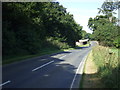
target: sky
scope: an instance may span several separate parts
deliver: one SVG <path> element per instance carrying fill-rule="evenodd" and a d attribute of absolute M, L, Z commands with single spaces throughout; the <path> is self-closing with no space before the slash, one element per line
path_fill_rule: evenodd
<path fill-rule="evenodd" d="M 88 33 L 92 33 L 92 31 L 88 28 L 87 23 L 88 25 L 88 21 L 90 17 L 94 18 L 97 14 L 98 16 L 98 11 L 100 11 L 96 8 L 100 8 L 103 3 L 105 0 L 56 0 L 61 4 L 59 5 L 63 5 L 63 7 L 67 8 L 67 12 L 70 12 L 70 14 L 73 14 L 75 21 L 82 26 L 83 26 L 83 30 L 87 31 Z"/>

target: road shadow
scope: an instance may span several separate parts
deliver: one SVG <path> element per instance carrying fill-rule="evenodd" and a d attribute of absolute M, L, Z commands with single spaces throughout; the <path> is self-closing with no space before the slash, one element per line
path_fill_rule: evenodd
<path fill-rule="evenodd" d="M 54 53 L 48 56 L 53 56 L 59 54 L 68 54 L 73 52 L 67 51 L 61 51 L 63 52 Z"/>
<path fill-rule="evenodd" d="M 34 80 L 32 82 L 35 84 L 32 84 L 33 88 L 37 88 L 35 87 L 40 88 L 64 88 L 68 89 L 66 88 L 70 89 L 72 83 L 76 83 L 74 82 L 73 81 L 74 77 L 76 73 L 77 67 L 73 65 L 63 61 L 65 61 L 64 59 L 52 58 L 51 56 L 51 59 L 55 61 L 55 62 L 45 67 L 44 68 L 44 72 L 43 70 L 39 70 L 33 74 L 35 75 L 33 76 L 36 76 L 37 80 L 32 79 Z M 36 83 L 39 83 L 40 85 L 41 86 L 36 86 Z M 76 75 L 80 77 L 82 75 Z M 28 85 L 23 84 L 26 86 Z M 28 86 L 30 86 L 29 84 Z"/>
<path fill-rule="evenodd" d="M 85 47 L 77 47 L 74 49 L 80 49 L 89 48 L 89 46 Z"/>
<path fill-rule="evenodd" d="M 22 88 L 20 89 L 25 88 L 54 88 L 58 89 L 56 88 L 63 88 L 70 89 L 72 82 L 73 84 L 77 81 L 74 82 L 74 76 L 76 75 L 77 77 L 81 77 L 81 75 L 80 74 L 76 74 L 77 67 L 76 66 L 66 62 L 63 62 L 66 60 L 57 58 L 51 57 L 50 56 L 50 61 L 53 60 L 54 60 L 54 63 L 52 63 L 44 67 L 33 72 L 31 71 L 32 69 L 42 65 L 46 63 L 46 61 L 44 62 L 36 62 L 38 59 L 35 61 L 36 60 L 29 61 L 31 62 L 27 61 L 22 63 L 13 64 L 13 66 L 11 66 L 5 67 L 3 73 L 2 72 L 3 78 L 3 82 L 8 81 L 6 80 L 11 80 L 12 83 L 9 83 L 3 86 L 3 88 L 9 88 L 11 89 Z M 77 80 L 78 83 L 80 81 L 78 80 Z M 68 53 L 70 52 L 66 52 L 64 53 Z"/>

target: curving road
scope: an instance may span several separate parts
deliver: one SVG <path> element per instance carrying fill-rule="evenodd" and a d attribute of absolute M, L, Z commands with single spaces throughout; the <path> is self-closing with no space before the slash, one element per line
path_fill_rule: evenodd
<path fill-rule="evenodd" d="M 81 78 L 82 74 L 83 67 L 84 65 L 85 59 L 93 46 L 95 46 L 96 43 L 95 42 L 91 42 L 91 46 L 89 47 L 84 48 L 80 48 L 73 50 L 57 53 L 55 54 L 42 56 L 34 58 L 28 59 L 24 61 L 19 62 L 7 65 L 3 67 L 2 68 L 2 80 L 3 78 L 1 85 L 0 83 L 0 87 L 5 88 L 67 88 L 71 89 L 74 88 L 78 88 L 79 86 L 79 82 Z"/>

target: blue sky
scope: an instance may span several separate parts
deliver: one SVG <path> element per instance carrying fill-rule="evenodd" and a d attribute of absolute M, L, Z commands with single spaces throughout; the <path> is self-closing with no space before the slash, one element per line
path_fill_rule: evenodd
<path fill-rule="evenodd" d="M 71 12 L 69 13 L 73 14 L 75 21 L 82 26 L 83 26 L 83 30 L 85 30 L 90 33 L 93 32 L 87 27 L 88 21 L 88 20 L 91 16 L 92 17 L 94 18 L 98 13 L 98 9 L 96 8 L 100 8 L 103 3 L 105 0 L 56 0 L 61 4 L 59 5 L 63 5 L 66 9 L 67 7 L 67 12 Z"/>

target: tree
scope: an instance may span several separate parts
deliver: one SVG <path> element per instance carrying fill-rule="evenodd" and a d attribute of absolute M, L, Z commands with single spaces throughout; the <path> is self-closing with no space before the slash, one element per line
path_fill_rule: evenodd
<path fill-rule="evenodd" d="M 117 19 L 116 21 L 116 17 L 114 17 L 112 13 L 113 11 L 113 10 L 117 7 L 112 5 L 115 3 L 111 2 L 104 2 L 101 9 L 105 15 L 99 15 L 94 18 L 89 18 L 88 25 L 91 30 L 93 30 L 92 38 L 94 38 L 94 39 L 99 41 L 101 45 L 110 46 L 120 47 L 119 46 L 119 42 L 116 40 L 119 38 L 118 35 L 118 29 L 116 23 Z M 110 17 L 112 17 L 112 20 L 110 20 Z"/>
<path fill-rule="evenodd" d="M 47 48 L 48 43 L 50 43 L 51 47 L 55 47 L 55 45 L 55 44 L 52 46 L 51 42 L 50 41 L 48 41 L 50 38 L 53 43 L 58 43 L 60 44 L 56 44 L 56 47 L 61 48 L 67 47 L 74 47 L 75 45 L 75 41 L 81 38 L 82 37 L 81 34 L 82 26 L 78 25 L 73 18 L 73 15 L 68 13 L 64 7 L 57 2 L 49 2 L 43 3 L 39 2 L 30 2 L 26 3 L 26 2 L 15 3 L 11 3 L 7 2 L 9 3 L 3 3 L 3 11 L 3 22 L 2 26 L 3 28 L 3 52 L 3 56 L 13 55 L 16 54 L 20 55 L 21 54 L 35 54 L 41 51 L 46 45 Z"/>

